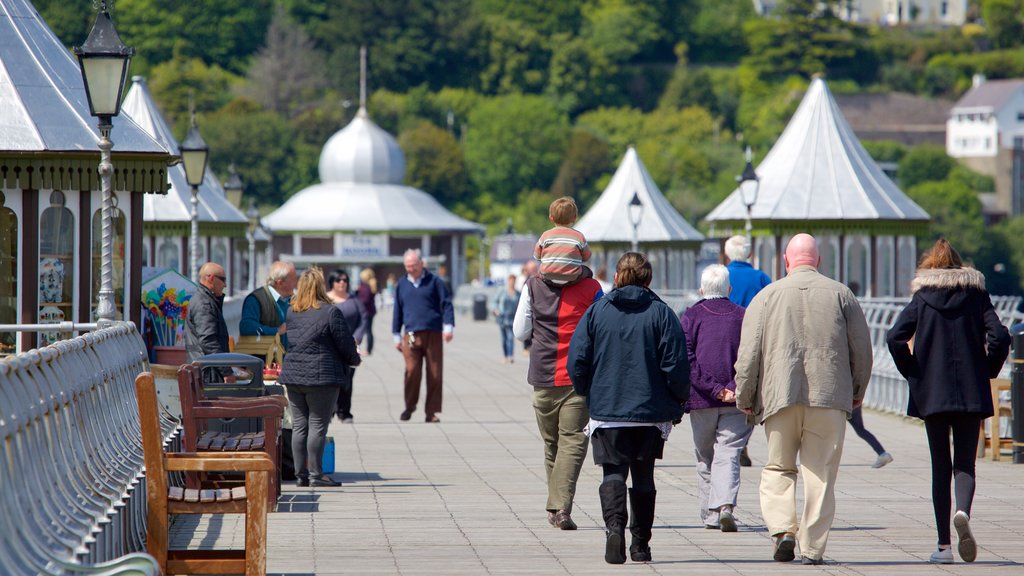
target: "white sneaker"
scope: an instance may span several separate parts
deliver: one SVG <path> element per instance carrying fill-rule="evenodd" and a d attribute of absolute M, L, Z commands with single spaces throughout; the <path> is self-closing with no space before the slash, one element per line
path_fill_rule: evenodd
<path fill-rule="evenodd" d="M 953 518 L 954 527 L 958 535 L 958 553 L 962 560 L 966 562 L 973 562 L 976 558 L 977 550 L 977 546 L 970 528 L 968 515 L 962 511 L 957 511 Z"/>
<path fill-rule="evenodd" d="M 954 559 L 951 547 L 945 549 L 938 549 L 932 553 L 928 561 L 934 564 L 954 564 Z"/>
<path fill-rule="evenodd" d="M 872 466 L 872 468 L 877 469 L 885 466 L 890 463 L 894 460 L 893 456 L 887 452 L 883 452 L 877 456 L 876 460 Z"/>

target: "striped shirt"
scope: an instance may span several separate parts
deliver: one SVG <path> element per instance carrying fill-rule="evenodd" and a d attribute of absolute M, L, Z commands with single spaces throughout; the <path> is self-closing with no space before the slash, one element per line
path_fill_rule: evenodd
<path fill-rule="evenodd" d="M 575 229 L 568 227 L 556 226 L 542 234 L 534 250 L 534 258 L 540 261 L 539 272 L 540 276 L 556 284 L 562 285 L 577 280 L 580 276 L 584 262 L 590 259 L 591 253 L 584 235 Z"/>

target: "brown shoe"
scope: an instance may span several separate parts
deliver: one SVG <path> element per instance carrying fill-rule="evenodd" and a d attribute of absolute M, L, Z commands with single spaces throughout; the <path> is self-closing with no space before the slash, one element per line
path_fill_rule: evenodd
<path fill-rule="evenodd" d="M 406 410 L 401 413 L 400 418 L 401 421 L 407 421 L 411 419 L 411 416 L 413 411 L 411 410 Z"/>
<path fill-rule="evenodd" d="M 570 513 L 564 510 L 560 510 L 554 513 L 553 524 L 561 530 L 577 530 L 577 525 L 571 518 Z"/>
<path fill-rule="evenodd" d="M 556 512 L 554 511 L 548 511 L 547 516 L 548 521 L 551 526 L 553 527 L 557 527 L 556 521 L 555 520 L 556 516 Z"/>
<path fill-rule="evenodd" d="M 435 414 L 431 414 L 426 416 L 425 422 L 430 423 L 439 423 L 441 422 L 440 418 L 436 415 Z"/>

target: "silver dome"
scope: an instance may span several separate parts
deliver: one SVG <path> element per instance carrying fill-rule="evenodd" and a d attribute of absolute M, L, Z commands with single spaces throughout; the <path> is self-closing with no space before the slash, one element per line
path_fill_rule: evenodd
<path fill-rule="evenodd" d="M 322 183 L 393 184 L 398 185 L 403 183 L 405 168 L 405 158 L 394 137 L 378 126 L 368 117 L 365 108 L 361 108 L 349 125 L 336 133 L 327 141 L 320 156 L 319 167 L 320 179 Z"/>

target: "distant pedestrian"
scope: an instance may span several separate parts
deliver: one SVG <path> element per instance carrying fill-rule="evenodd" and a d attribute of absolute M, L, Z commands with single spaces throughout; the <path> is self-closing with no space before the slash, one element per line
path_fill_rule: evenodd
<path fill-rule="evenodd" d="M 587 438 L 583 431 L 589 418 L 585 399 L 575 392 L 566 365 L 566 355 L 572 335 L 585 312 L 603 294 L 597 281 L 593 279 L 589 268 L 584 267 L 582 278 L 560 287 L 534 274 L 528 277 L 522 291 L 513 324 L 514 335 L 520 340 L 533 339 L 526 381 L 533 387 L 532 402 L 540 434 L 543 441 L 547 487 L 546 509 L 549 524 L 562 530 L 576 530 L 577 526 L 571 516 L 578 477 L 587 453 Z"/>
<path fill-rule="evenodd" d="M 367 313 L 367 322 L 365 328 L 365 351 L 366 355 L 372 354 L 374 343 L 374 338 L 372 326 L 377 312 L 376 300 L 378 291 L 377 281 L 374 272 L 372 268 L 364 268 L 359 274 L 360 282 L 357 292 L 357 297 L 364 307 Z"/>
<path fill-rule="evenodd" d="M 746 309 L 736 367 L 737 406 L 764 425 L 768 445 L 767 460 L 761 475 L 760 494 L 762 515 L 774 543 L 774 560 L 792 561 L 798 535 L 803 564 L 822 564 L 829 533 L 835 514 L 835 489 L 849 412 L 861 405 L 871 375 L 872 351 L 868 326 L 862 310 L 849 288 L 817 272 L 821 259 L 815 239 L 807 234 L 797 234 L 790 241 L 784 254 L 787 276 L 762 289 Z M 804 500 L 802 519 L 797 523 L 796 505 L 797 457 L 803 478 Z"/>
<path fill-rule="evenodd" d="M 503 363 L 508 364 L 514 363 L 515 337 L 513 331 L 513 323 L 518 306 L 521 292 L 515 288 L 516 275 L 508 275 L 506 283 L 506 287 L 497 294 L 493 307 L 492 312 L 496 319 L 501 333 L 502 341 Z"/>
<path fill-rule="evenodd" d="M 311 267 L 304 272 L 298 280 L 294 296 L 291 300 L 288 318 L 290 341 L 290 351 L 278 381 L 287 388 L 292 427 L 292 449 L 298 486 L 332 487 L 341 485 L 322 470 L 322 462 L 328 425 L 335 410 L 339 389 L 349 376 L 350 368 L 359 365 L 361 361 L 351 334 L 340 310 L 331 304 L 325 289 L 325 280 L 319 268 Z"/>
<path fill-rule="evenodd" d="M 361 301 L 351 293 L 349 275 L 344 270 L 338 269 L 331 273 L 326 280 L 326 285 L 328 297 L 341 312 L 352 335 L 359 352 L 369 323 L 368 312 Z M 354 419 L 351 410 L 355 368 L 349 369 L 349 377 L 341 383 L 336 408 L 336 415 L 342 423 L 351 423 Z"/>
<path fill-rule="evenodd" d="M 975 488 L 975 462 L 981 421 L 995 414 L 990 391 L 990 379 L 998 376 L 1008 354 L 1010 342 L 1009 334 L 998 318 L 985 287 L 985 278 L 979 271 L 964 265 L 958 252 L 944 239 L 939 239 L 923 257 L 911 285 L 912 299 L 897 318 L 887 337 L 887 344 L 899 371 L 908 381 L 910 390 L 907 414 L 923 419 L 931 453 L 932 473 L 932 496 L 939 548 L 929 556 L 932 563 L 953 564 L 950 531 L 950 484 L 954 485 L 956 508 L 952 523 L 958 534 L 958 555 L 966 562 L 975 561 L 977 545 L 969 524 Z M 952 459 L 950 453 L 950 435 L 952 431 Z"/>
<path fill-rule="evenodd" d="M 876 454 L 876 459 L 871 467 L 876 469 L 881 468 L 892 462 L 894 459 L 892 455 L 886 451 L 880 441 L 865 427 L 862 412 L 862 407 L 857 407 L 852 412 L 850 416 L 849 423 L 859 437 L 869 444 Z"/>
<path fill-rule="evenodd" d="M 752 432 L 745 414 L 736 407 L 735 363 L 739 348 L 744 308 L 728 300 L 730 275 L 725 266 L 712 264 L 703 270 L 700 291 L 703 298 L 686 310 L 681 321 L 686 338 L 687 353 L 690 366 L 691 392 L 684 408 L 690 415 L 696 459 L 699 514 L 702 523 L 709 529 L 720 529 L 724 532 L 737 532 L 733 510 L 737 503 L 740 481 L 740 455 Z"/>
<path fill-rule="evenodd" d="M 740 235 L 735 235 L 726 240 L 724 248 L 726 255 L 729 260 L 727 267 L 731 289 L 729 299 L 736 304 L 745 308 L 749 305 L 756 294 L 771 282 L 770 277 L 762 271 L 753 267 L 750 262 L 752 247 L 746 236 Z M 745 445 L 740 455 L 740 466 L 749 467 L 753 465 Z"/>
<path fill-rule="evenodd" d="M 628 495 L 632 514 L 630 556 L 634 562 L 649 562 L 652 558 L 650 546 L 656 501 L 654 478 L 655 460 L 662 458 L 664 445 L 674 421 L 681 417 L 689 392 L 690 371 L 687 358 L 685 337 L 675 314 L 649 287 L 652 277 L 652 266 L 643 254 L 629 251 L 619 259 L 614 278 L 615 289 L 592 306 L 584 315 L 571 340 L 567 364 L 575 391 L 586 398 L 591 418 L 586 429 L 592 440 L 595 463 L 603 467 L 603 480 L 598 490 L 606 529 L 605 561 L 612 564 L 625 563 L 625 530 L 628 518 L 626 480 L 632 473 L 632 487 Z"/>

